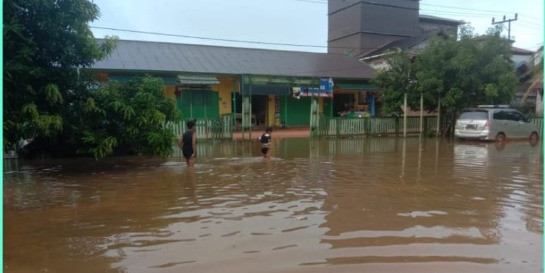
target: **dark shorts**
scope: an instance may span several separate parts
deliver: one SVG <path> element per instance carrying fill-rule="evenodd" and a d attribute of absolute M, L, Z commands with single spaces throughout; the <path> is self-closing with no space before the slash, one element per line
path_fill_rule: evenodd
<path fill-rule="evenodd" d="M 189 159 L 190 159 L 193 154 L 193 152 L 191 151 L 182 151 L 184 158 Z"/>
<path fill-rule="evenodd" d="M 269 147 L 262 147 L 261 150 L 263 154 L 265 154 L 269 151 Z"/>

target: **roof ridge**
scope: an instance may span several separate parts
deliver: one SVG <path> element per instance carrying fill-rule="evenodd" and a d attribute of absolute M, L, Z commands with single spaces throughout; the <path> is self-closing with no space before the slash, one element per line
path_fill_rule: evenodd
<path fill-rule="evenodd" d="M 340 54 L 333 54 L 325 52 L 316 52 L 302 51 L 290 50 L 272 49 L 262 48 L 240 47 L 227 46 L 217 45 L 195 44 L 187 43 L 183 43 L 163 41 L 136 40 L 130 39 L 119 39 L 116 41 L 129 42 L 135 42 L 163 44 L 185 45 L 185 46 L 208 47 L 222 48 L 235 49 L 252 50 L 261 51 L 274 51 L 278 52 L 297 53 L 319 54 L 324 55 L 336 55 L 349 57 L 351 56 Z M 100 38 L 94 38 L 98 41 L 102 41 L 106 39 Z"/>

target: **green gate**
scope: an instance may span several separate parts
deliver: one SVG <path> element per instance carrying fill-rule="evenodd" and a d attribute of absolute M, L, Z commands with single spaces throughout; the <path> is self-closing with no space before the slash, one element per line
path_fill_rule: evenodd
<path fill-rule="evenodd" d="M 218 93 L 208 90 L 183 90 L 181 98 L 181 105 L 179 102 L 178 104 L 181 108 L 182 115 L 184 119 L 189 119 L 193 118 L 200 119 L 215 119 L 219 118 L 219 97 Z"/>
<path fill-rule="evenodd" d="M 282 105 L 281 111 L 282 119 L 287 126 L 299 125 L 303 125 L 308 126 L 310 123 L 310 119 L 311 97 L 301 97 L 300 99 L 296 99 L 289 96 L 283 96 L 284 103 Z"/>

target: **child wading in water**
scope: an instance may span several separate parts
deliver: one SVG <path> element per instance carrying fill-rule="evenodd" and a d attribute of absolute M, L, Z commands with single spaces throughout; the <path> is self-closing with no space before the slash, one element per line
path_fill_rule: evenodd
<path fill-rule="evenodd" d="M 195 121 L 188 121 L 187 126 L 188 130 L 179 138 L 178 143 L 183 155 L 186 160 L 187 166 L 190 167 L 194 166 L 195 162 L 196 150 L 196 142 L 195 125 Z"/>
<path fill-rule="evenodd" d="M 261 150 L 263 154 L 264 158 L 268 158 L 268 152 L 270 148 L 271 136 L 272 131 L 273 131 L 272 127 L 267 127 L 265 132 L 260 136 L 258 140 L 261 142 L 262 146 Z"/>

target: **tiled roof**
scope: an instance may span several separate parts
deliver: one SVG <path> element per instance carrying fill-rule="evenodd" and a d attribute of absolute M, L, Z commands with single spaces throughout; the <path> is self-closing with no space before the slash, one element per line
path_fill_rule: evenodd
<path fill-rule="evenodd" d="M 353 57 L 335 54 L 287 51 L 201 45 L 143 41 L 118 40 L 116 48 L 109 57 L 101 61 L 96 62 L 91 68 L 97 70 L 107 70 L 151 72 L 176 72 L 219 74 L 236 74 L 265 75 L 311 77 L 325 77 L 363 79 L 373 78 L 375 74 L 372 68 Z"/>

